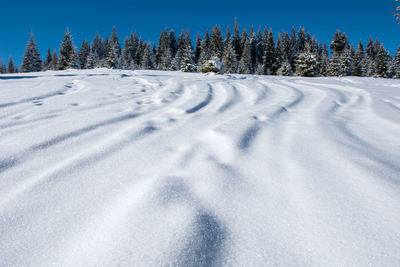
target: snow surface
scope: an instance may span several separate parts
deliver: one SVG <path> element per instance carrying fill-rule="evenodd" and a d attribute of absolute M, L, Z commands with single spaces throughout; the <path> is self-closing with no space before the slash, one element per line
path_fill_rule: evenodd
<path fill-rule="evenodd" d="M 0 75 L 0 266 L 7 266 L 273 266 L 400 266 L 400 81 L 366 78 L 288 78 L 259 76 L 187 74 L 176 72 L 99 70 Z"/>

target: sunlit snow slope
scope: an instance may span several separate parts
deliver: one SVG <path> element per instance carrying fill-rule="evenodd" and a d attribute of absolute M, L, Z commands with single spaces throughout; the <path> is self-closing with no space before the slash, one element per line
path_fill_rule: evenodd
<path fill-rule="evenodd" d="M 0 266 L 323 266 L 400 266 L 400 81 L 366 78 L 296 78 L 187 74 L 174 72 L 97 70 L 0 75 Z"/>

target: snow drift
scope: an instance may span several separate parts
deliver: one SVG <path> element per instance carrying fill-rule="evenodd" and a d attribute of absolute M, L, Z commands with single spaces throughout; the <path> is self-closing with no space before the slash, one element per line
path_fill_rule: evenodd
<path fill-rule="evenodd" d="M 93 70 L 0 75 L 0 266 L 222 266 L 400 266 L 400 81 L 366 78 L 288 78 L 259 76 L 187 74 L 174 72 Z"/>

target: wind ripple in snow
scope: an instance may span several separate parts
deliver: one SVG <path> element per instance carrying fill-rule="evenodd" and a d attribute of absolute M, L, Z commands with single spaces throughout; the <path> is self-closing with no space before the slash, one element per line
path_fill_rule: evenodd
<path fill-rule="evenodd" d="M 94 70 L 37 73 L 25 76 L 0 75 L 0 90 L 3 97 L 0 111 L 0 266 L 166 266 L 400 266 L 400 235 L 400 129 L 399 88 L 398 81 L 366 78 L 291 78 L 236 75 L 207 75 L 152 71 L 127 71 L 98 69 Z"/>

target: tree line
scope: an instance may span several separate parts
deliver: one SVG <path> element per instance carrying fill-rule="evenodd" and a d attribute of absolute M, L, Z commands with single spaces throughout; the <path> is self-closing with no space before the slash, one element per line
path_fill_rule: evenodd
<path fill-rule="evenodd" d="M 42 59 L 32 33 L 26 47 L 22 64 L 18 70 L 11 57 L 6 67 L 4 63 L 0 63 L 0 72 L 30 72 L 52 70 L 64 70 L 69 68 L 82 69 L 90 69 L 102 67 L 126 69 L 163 70 L 178 70 L 188 72 L 208 72 L 312 77 L 325 76 L 352 76 L 394 78 L 400 78 L 400 46 L 393 58 L 379 40 L 370 38 L 365 48 L 362 42 L 358 43 L 357 47 L 350 43 L 347 35 L 339 31 L 335 33 L 328 47 L 326 43 L 322 43 L 301 28 L 297 32 L 293 27 L 290 33 L 286 32 L 280 32 L 275 41 L 273 31 L 267 28 L 255 30 L 252 26 L 249 31 L 245 28 L 240 32 L 236 18 L 232 33 L 228 26 L 224 37 L 220 26 L 213 27 L 210 33 L 207 29 L 202 37 L 198 33 L 194 45 L 189 30 L 183 31 L 177 36 L 173 30 L 165 29 L 159 37 L 158 45 L 143 41 L 135 32 L 126 37 L 122 49 L 115 27 L 112 31 L 110 37 L 102 38 L 98 33 L 90 44 L 87 40 L 83 41 L 79 50 L 75 46 L 71 33 L 66 30 L 58 53 L 48 48 L 45 60 Z"/>

